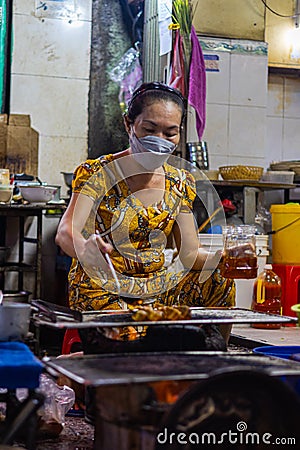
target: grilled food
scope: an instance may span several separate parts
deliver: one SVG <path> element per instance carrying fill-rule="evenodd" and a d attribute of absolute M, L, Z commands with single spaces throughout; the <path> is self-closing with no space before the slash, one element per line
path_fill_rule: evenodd
<path fill-rule="evenodd" d="M 135 308 L 132 315 L 132 319 L 136 321 L 159 321 L 168 320 L 173 321 L 189 319 L 191 318 L 190 309 L 188 306 L 159 306 L 155 308 L 148 306 L 139 306 Z"/>

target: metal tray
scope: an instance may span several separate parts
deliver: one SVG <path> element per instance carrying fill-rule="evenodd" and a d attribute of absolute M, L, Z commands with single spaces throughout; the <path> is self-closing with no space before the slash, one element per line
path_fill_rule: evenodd
<path fill-rule="evenodd" d="M 68 317 L 66 321 L 63 316 L 58 316 L 57 321 L 53 322 L 44 317 L 37 316 L 33 318 L 37 325 L 46 325 L 55 328 L 77 328 L 77 329 L 98 327 L 105 328 L 132 326 L 138 327 L 143 326 L 180 325 L 223 324 L 223 323 L 234 324 L 269 323 L 297 323 L 297 317 L 283 316 L 263 313 L 241 308 L 202 308 L 191 308 L 191 319 L 171 321 L 172 320 L 154 321 L 133 321 L 131 311 L 126 312 L 120 311 L 92 312 L 82 313 L 82 321 L 78 321 L 74 318 Z"/>
<path fill-rule="evenodd" d="M 294 361 L 261 355 L 255 355 L 247 353 L 231 354 L 227 352 L 205 351 L 195 351 L 193 352 L 164 352 L 119 354 L 91 355 L 81 357 L 63 358 L 45 357 L 43 361 L 48 371 L 54 375 L 60 373 L 81 384 L 93 386 L 124 384 L 160 381 L 165 380 L 193 380 L 207 378 L 212 372 L 222 369 L 246 369 L 261 370 L 273 376 L 293 375 L 300 376 L 300 364 Z"/>

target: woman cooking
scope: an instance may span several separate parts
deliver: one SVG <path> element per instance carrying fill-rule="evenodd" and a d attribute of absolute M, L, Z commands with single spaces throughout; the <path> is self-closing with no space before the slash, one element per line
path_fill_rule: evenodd
<path fill-rule="evenodd" d="M 124 122 L 129 138 L 130 147 L 121 152 L 100 157 L 94 160 L 88 160 L 75 170 L 72 186 L 72 197 L 58 228 L 56 242 L 73 260 L 69 275 L 69 304 L 71 308 L 81 310 L 120 309 L 120 299 L 145 299 L 150 296 L 165 305 L 183 304 L 190 306 L 233 306 L 235 301 L 234 280 L 222 278 L 217 267 L 220 256 L 206 252 L 200 247 L 192 210 L 193 201 L 196 195 L 194 179 L 188 171 L 177 168 L 167 162 L 180 140 L 180 134 L 185 112 L 184 100 L 180 92 L 161 83 L 144 83 L 133 93 Z M 175 243 L 183 269 L 174 273 L 167 271 L 164 265 L 164 250 L 171 238 Z"/>

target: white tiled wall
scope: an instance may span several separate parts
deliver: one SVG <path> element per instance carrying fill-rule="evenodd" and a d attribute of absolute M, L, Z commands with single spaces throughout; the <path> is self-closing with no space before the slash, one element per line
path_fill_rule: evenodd
<path fill-rule="evenodd" d="M 273 74 L 269 76 L 268 85 L 268 97 L 266 123 L 266 168 L 272 161 L 300 160 L 300 77 L 285 76 Z M 267 204 L 284 202 L 282 193 L 276 192 L 266 194 L 266 200 Z M 290 199 L 299 202 L 300 194 L 300 190 L 296 189 L 290 192 Z"/>
<path fill-rule="evenodd" d="M 78 9 L 80 13 L 78 21 L 69 22 L 60 18 L 36 17 L 36 6 L 40 4 L 35 0 L 14 0 L 13 5 L 13 43 L 11 93 L 11 113 L 31 114 L 32 127 L 39 131 L 39 177 L 44 181 L 57 185 L 62 185 L 62 195 L 66 194 L 67 188 L 64 184 L 60 171 L 73 171 L 74 167 L 87 157 L 89 73 L 90 67 L 91 15 L 92 0 L 77 0 Z"/>
<path fill-rule="evenodd" d="M 77 0 L 77 5 L 80 12 L 79 21 L 70 23 L 59 18 L 36 18 L 36 7 L 40 2 L 33 0 L 14 0 L 13 5 L 13 45 L 10 113 L 30 114 L 32 126 L 39 132 L 39 176 L 43 181 L 62 186 L 61 193 L 64 197 L 67 191 L 61 171 L 72 172 L 75 166 L 87 158 L 89 72 L 90 68 L 91 26 L 91 16 L 92 0 Z M 54 238 L 59 218 L 45 218 L 43 222 L 43 244 L 42 248 L 43 264 L 43 283 L 47 288 L 47 300 L 55 300 L 55 293 L 57 288 L 55 266 L 57 249 L 54 243 Z M 11 229 L 11 260 L 17 260 L 17 228 Z M 25 261 L 33 263 L 35 246 L 25 245 Z M 16 289 L 16 273 L 11 273 L 7 278 L 6 289 Z M 27 273 L 23 285 L 29 291 L 33 291 L 33 277 Z M 35 220 L 28 229 L 29 236 L 36 236 L 36 225 Z"/>
<path fill-rule="evenodd" d="M 92 0 L 78 0 L 77 4 L 80 9 L 79 21 L 71 24 L 58 18 L 36 18 L 36 0 L 15 0 L 14 5 L 13 25 L 14 37 L 12 64 L 11 113 L 31 114 L 32 126 L 40 133 L 39 152 L 39 175 L 41 179 L 57 185 L 62 185 L 62 195 L 67 192 L 60 171 L 70 171 L 87 156 L 88 109 L 90 54 L 91 18 Z M 207 87 L 206 126 L 203 138 L 208 144 L 211 169 L 221 165 L 241 163 L 262 165 L 267 168 L 271 160 L 290 159 L 299 159 L 298 147 L 300 130 L 300 80 L 275 76 L 267 77 L 267 55 L 256 51 L 264 43 L 200 37 L 201 43 L 205 42 L 204 54 L 213 54 L 219 57 L 217 72 L 206 72 Z"/>
<path fill-rule="evenodd" d="M 218 71 L 212 72 L 206 71 L 207 94 L 206 111 L 206 127 L 202 139 L 208 142 L 210 168 L 215 169 L 222 165 L 233 164 L 247 164 L 265 166 L 265 144 L 267 97 L 267 52 L 260 54 L 261 48 L 266 44 L 246 41 L 204 38 L 200 37 L 204 55 L 213 55 L 218 56 Z"/>
<path fill-rule="evenodd" d="M 266 125 L 267 131 L 267 139 L 266 146 L 267 162 L 283 160 L 300 159 L 300 79 L 286 76 L 270 75 L 269 80 L 268 100 Z"/>
<path fill-rule="evenodd" d="M 267 54 L 262 51 L 264 43 L 256 42 L 199 37 L 203 50 L 204 55 L 214 55 L 219 57 L 217 72 L 206 72 L 207 97 L 206 108 L 206 127 L 202 139 L 208 141 L 210 168 L 214 169 L 227 164 L 249 164 L 263 166 L 266 170 L 272 161 L 300 159 L 300 78 L 278 75 L 268 75 Z"/>

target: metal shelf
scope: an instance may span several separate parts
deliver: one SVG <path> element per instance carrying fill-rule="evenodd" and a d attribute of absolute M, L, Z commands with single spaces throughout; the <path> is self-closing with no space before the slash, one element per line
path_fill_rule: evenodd
<path fill-rule="evenodd" d="M 5 272 L 18 272 L 18 291 L 24 291 L 24 273 L 33 272 L 35 273 L 35 283 L 33 295 L 36 299 L 41 297 L 41 280 L 42 246 L 42 232 L 43 216 L 48 210 L 59 209 L 62 215 L 66 207 L 65 205 L 41 204 L 12 204 L 0 204 L 0 219 L 4 218 L 2 225 L 4 232 L 2 238 L 3 239 L 8 230 L 6 228 L 6 217 L 17 217 L 18 219 L 19 234 L 18 239 L 18 260 L 14 262 L 8 262 L 0 265 L 0 289 L 5 289 Z M 29 217 L 37 217 L 37 228 L 36 237 L 29 237 L 25 235 L 25 220 Z M 35 256 L 35 260 L 34 264 L 27 264 L 24 260 L 24 244 L 27 243 L 32 244 L 36 246 Z"/>
<path fill-rule="evenodd" d="M 18 271 L 28 272 L 37 270 L 37 266 L 24 263 L 12 262 L 6 262 L 8 263 L 2 264 L 0 266 L 0 272 L 11 272 L 15 271 L 20 272 Z"/>
<path fill-rule="evenodd" d="M 208 181 L 198 180 L 196 183 L 197 191 L 204 191 L 207 185 L 208 196 L 209 194 L 209 186 L 213 186 L 218 193 L 235 192 L 241 192 L 243 197 L 243 217 L 244 223 L 253 224 L 255 221 L 257 198 L 257 194 L 260 192 L 276 190 L 284 190 L 284 202 L 286 203 L 290 201 L 290 191 L 300 187 L 300 184 L 294 184 L 272 183 L 263 181 L 247 180 L 224 180 Z"/>

